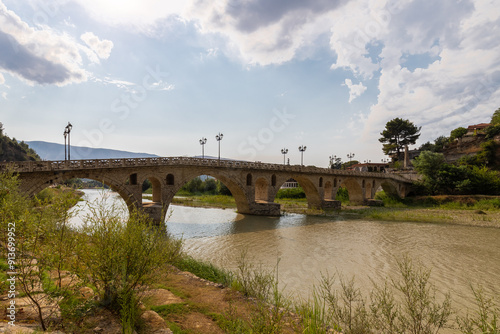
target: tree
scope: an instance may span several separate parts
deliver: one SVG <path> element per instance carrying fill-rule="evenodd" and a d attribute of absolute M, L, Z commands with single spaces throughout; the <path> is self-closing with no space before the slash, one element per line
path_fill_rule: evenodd
<path fill-rule="evenodd" d="M 329 164 L 331 169 L 341 169 L 342 167 L 342 163 L 341 158 L 335 156 L 330 159 L 330 164 Z"/>
<path fill-rule="evenodd" d="M 437 138 L 436 138 L 434 142 L 435 148 L 434 152 L 442 152 L 444 149 L 445 145 L 449 143 L 449 138 L 445 136 L 441 136 Z"/>
<path fill-rule="evenodd" d="M 396 159 L 398 159 L 400 154 L 404 147 L 411 144 L 415 144 L 420 135 L 420 131 L 421 127 L 418 127 L 408 120 L 404 120 L 400 118 L 395 118 L 387 123 L 384 131 L 380 133 L 382 136 L 379 140 L 383 145 L 383 152 L 387 155 L 396 155 Z"/>
<path fill-rule="evenodd" d="M 458 139 L 461 138 L 466 134 L 468 130 L 466 128 L 462 127 L 459 127 L 451 131 L 450 135 L 450 139 L 448 140 L 453 141 L 454 139 Z"/>
<path fill-rule="evenodd" d="M 491 122 L 491 125 L 500 125 L 500 108 L 498 108 L 494 113 L 492 116 Z"/>

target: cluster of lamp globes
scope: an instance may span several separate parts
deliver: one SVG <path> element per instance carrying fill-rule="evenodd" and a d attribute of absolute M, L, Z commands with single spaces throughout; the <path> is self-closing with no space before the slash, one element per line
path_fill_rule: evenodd
<path fill-rule="evenodd" d="M 220 162 L 220 142 L 222 139 L 224 134 L 220 133 L 214 137 L 216 138 L 216 139 L 218 143 L 218 159 Z M 204 146 L 207 142 L 207 138 L 203 137 L 199 140 L 201 147 L 202 145 L 202 157 L 204 160 Z"/>

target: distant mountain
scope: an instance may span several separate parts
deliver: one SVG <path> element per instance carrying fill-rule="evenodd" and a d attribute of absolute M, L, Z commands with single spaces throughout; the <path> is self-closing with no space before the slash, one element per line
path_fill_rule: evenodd
<path fill-rule="evenodd" d="M 70 149 L 71 159 L 73 160 L 88 159 L 107 159 L 130 158 L 145 158 L 158 157 L 157 155 L 145 153 L 136 153 L 132 152 L 108 149 L 100 148 L 94 148 L 75 146 L 72 145 Z M 30 141 L 26 142 L 30 148 L 34 149 L 43 160 L 64 160 L 64 145 L 62 144 L 39 141 Z"/>

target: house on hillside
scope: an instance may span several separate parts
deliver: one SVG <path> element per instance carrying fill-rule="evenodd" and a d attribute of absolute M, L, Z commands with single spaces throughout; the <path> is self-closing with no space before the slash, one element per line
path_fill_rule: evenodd
<path fill-rule="evenodd" d="M 482 123 L 474 125 L 469 125 L 467 129 L 467 134 L 466 132 L 465 136 L 470 136 L 485 135 L 485 129 L 490 126 L 490 123 Z"/>

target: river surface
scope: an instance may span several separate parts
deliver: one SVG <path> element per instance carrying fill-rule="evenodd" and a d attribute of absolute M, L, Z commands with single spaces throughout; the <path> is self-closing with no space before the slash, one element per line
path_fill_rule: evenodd
<path fill-rule="evenodd" d="M 172 235 L 185 239 L 185 251 L 193 257 L 211 262 L 221 267 L 232 270 L 236 269 L 242 251 L 247 251 L 247 256 L 254 264 L 262 264 L 265 268 L 272 269 L 278 264 L 280 283 L 286 293 L 301 298 L 307 298 L 323 273 L 340 274 L 347 278 L 353 278 L 367 297 L 373 283 L 382 284 L 388 277 L 398 278 L 397 259 L 406 254 L 422 263 L 431 270 L 431 280 L 436 286 L 438 292 L 451 292 L 454 309 L 473 308 L 473 299 L 469 284 L 482 285 L 489 295 L 500 296 L 500 229 L 440 224 L 400 222 L 385 222 L 362 220 L 345 220 L 340 218 L 309 216 L 297 214 L 289 214 L 279 217 L 265 217 L 240 215 L 233 210 L 195 208 L 171 205 L 167 219 L 167 229 Z M 85 190 L 86 198 L 93 200 L 103 195 L 102 191 Z M 79 217 L 72 222 L 76 225 L 82 224 Z M 121 201 L 117 195 L 112 195 L 112 199 Z M 80 202 L 79 206 L 84 206 L 84 202 Z"/>

